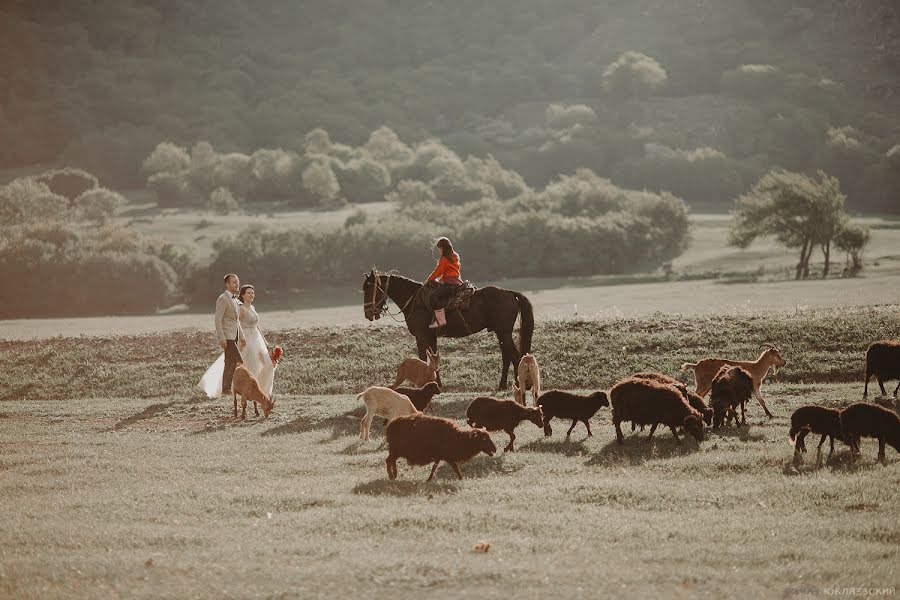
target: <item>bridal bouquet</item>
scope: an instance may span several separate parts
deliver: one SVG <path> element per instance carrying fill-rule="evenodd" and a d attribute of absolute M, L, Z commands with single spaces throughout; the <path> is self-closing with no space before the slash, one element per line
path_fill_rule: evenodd
<path fill-rule="evenodd" d="M 283 349 L 279 346 L 275 346 L 272 350 L 270 354 L 271 362 L 272 360 L 273 367 L 277 367 L 278 360 L 283 356 Z"/>

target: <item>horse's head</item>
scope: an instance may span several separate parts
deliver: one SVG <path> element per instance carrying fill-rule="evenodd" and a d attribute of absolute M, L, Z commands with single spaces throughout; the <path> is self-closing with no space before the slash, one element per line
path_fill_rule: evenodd
<path fill-rule="evenodd" d="M 379 319 L 386 308 L 388 298 L 386 289 L 384 286 L 387 279 L 383 276 L 373 267 L 369 272 L 365 274 L 365 278 L 362 289 L 363 293 L 363 305 L 365 318 L 371 321 Z"/>

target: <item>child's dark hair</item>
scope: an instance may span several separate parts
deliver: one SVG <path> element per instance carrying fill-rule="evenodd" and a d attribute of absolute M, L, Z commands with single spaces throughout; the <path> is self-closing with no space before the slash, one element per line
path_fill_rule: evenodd
<path fill-rule="evenodd" d="M 451 241 L 446 237 L 441 237 L 436 240 L 435 245 L 441 249 L 443 256 L 451 260 L 452 260 L 455 253 Z"/>

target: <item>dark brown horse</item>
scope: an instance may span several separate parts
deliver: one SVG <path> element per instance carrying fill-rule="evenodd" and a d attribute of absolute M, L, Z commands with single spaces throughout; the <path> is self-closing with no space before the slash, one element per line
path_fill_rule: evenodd
<path fill-rule="evenodd" d="M 523 294 L 493 286 L 489 286 L 478 289 L 471 298 L 468 309 L 447 311 L 447 325 L 439 330 L 429 328 L 434 313 L 423 304 L 419 291 L 423 283 L 392 273 L 380 273 L 373 268 L 366 276 L 363 286 L 363 305 L 365 317 L 370 321 L 378 319 L 386 312 L 388 298 L 402 310 L 408 330 L 416 339 L 419 358 L 425 361 L 427 348 L 437 352 L 437 333 L 449 337 L 465 337 L 483 330 L 493 331 L 498 339 L 502 356 L 502 367 L 499 389 L 503 390 L 508 387 L 508 371 L 511 363 L 515 376 L 521 355 L 530 352 L 534 325 L 533 309 L 529 300 Z M 513 337 L 513 327 L 521 313 L 520 348 L 516 347 Z"/>

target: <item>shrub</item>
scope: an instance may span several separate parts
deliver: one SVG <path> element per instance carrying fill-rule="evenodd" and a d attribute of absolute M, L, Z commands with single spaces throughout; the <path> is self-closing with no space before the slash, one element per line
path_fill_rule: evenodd
<path fill-rule="evenodd" d="M 81 219 L 102 224 L 115 215 L 117 210 L 125 203 L 125 199 L 118 193 L 104 188 L 90 189 L 82 194 L 74 201 Z"/>

